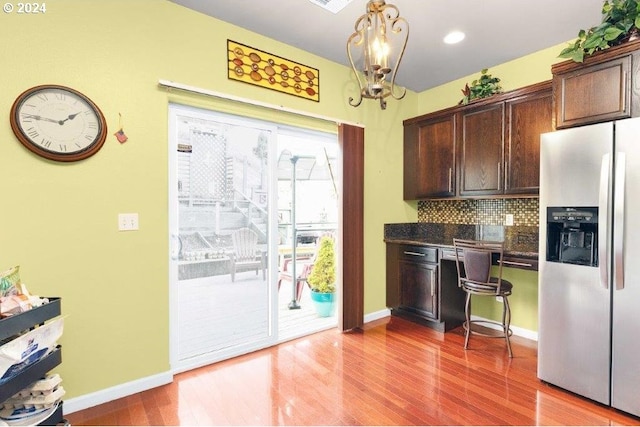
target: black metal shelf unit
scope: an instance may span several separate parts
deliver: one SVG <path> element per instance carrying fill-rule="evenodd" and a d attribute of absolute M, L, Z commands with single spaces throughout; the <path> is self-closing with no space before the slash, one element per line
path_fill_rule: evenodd
<path fill-rule="evenodd" d="M 19 314 L 0 320 L 0 342 L 42 324 L 46 321 L 61 314 L 61 299 L 52 297 L 48 303 Z M 4 383 L 0 388 L 0 404 L 34 382 L 46 376 L 49 371 L 60 364 L 62 360 L 62 353 L 61 346 L 57 346 L 55 350 L 51 353 L 24 369 L 18 374 Z M 42 421 L 39 425 L 57 425 L 66 423 L 63 417 L 62 401 L 57 408 L 46 420 Z"/>

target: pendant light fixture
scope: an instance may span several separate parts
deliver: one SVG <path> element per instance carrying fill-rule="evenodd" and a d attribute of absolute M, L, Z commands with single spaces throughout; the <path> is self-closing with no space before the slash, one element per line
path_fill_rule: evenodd
<path fill-rule="evenodd" d="M 360 92 L 360 99 L 349 98 L 349 104 L 355 107 L 359 106 L 364 98 L 379 100 L 382 109 L 386 108 L 386 98 L 390 96 L 398 100 L 402 99 L 406 93 L 405 87 L 396 93 L 395 80 L 398 68 L 407 44 L 409 32 L 409 26 L 406 20 L 401 17 L 397 7 L 382 0 L 372 0 L 367 3 L 366 12 L 355 21 L 355 31 L 349 38 L 347 44 L 347 52 L 349 60 L 358 81 Z M 354 52 L 357 56 L 354 60 Z"/>

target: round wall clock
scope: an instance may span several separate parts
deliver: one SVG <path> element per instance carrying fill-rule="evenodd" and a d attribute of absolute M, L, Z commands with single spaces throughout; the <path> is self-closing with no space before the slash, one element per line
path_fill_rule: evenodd
<path fill-rule="evenodd" d="M 107 128 L 105 119 L 99 108 L 87 97 L 74 89 L 57 85 L 42 85 L 28 89 L 17 97 L 11 109 L 10 122 L 13 131 L 21 143 L 31 151 L 47 159 L 66 162 L 82 160 L 96 153 L 102 146 L 106 138 Z"/>

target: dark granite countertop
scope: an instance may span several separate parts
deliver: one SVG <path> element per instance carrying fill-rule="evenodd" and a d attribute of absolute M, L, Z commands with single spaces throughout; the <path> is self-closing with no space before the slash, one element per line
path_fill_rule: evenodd
<path fill-rule="evenodd" d="M 384 225 L 384 242 L 391 243 L 422 245 L 428 245 L 444 247 L 453 247 L 453 238 L 501 241 L 505 241 L 505 256 L 533 259 L 538 259 L 538 228 L 530 226 L 515 226 L 509 227 L 486 225 L 451 224 L 435 223 L 397 223 Z"/>

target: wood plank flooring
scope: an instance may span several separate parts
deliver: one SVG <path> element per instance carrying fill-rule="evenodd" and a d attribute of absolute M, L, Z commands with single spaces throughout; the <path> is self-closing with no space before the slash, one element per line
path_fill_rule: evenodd
<path fill-rule="evenodd" d="M 512 341 L 514 358 L 509 360 L 503 340 L 472 336 L 469 350 L 464 351 L 462 329 L 442 334 L 402 319 L 393 317 L 367 324 L 363 330 L 343 334 L 333 329 L 281 344 L 274 347 L 177 375 L 173 383 L 65 416 L 74 425 L 639 425 L 640 420 L 539 381 L 536 377 L 536 343 L 515 336 Z"/>

